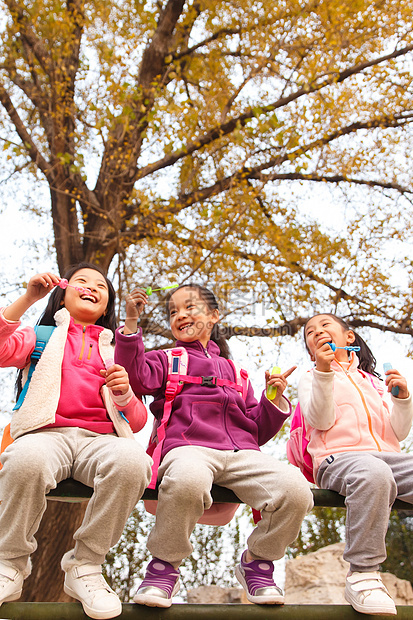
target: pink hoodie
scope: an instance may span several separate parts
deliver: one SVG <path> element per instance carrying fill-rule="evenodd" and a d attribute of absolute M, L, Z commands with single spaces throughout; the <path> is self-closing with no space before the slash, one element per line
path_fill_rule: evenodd
<path fill-rule="evenodd" d="M 399 441 L 405 439 L 409 433 L 413 417 L 412 396 L 406 399 L 390 398 L 382 381 L 358 370 L 358 359 L 353 352 L 350 364 L 340 364 L 333 360 L 330 372 L 321 372 L 315 369 L 307 373 L 301 378 L 298 388 L 300 406 L 306 422 L 307 436 L 309 440 L 308 450 L 313 460 L 315 475 L 322 461 L 329 455 L 353 451 L 373 451 L 400 452 Z"/>

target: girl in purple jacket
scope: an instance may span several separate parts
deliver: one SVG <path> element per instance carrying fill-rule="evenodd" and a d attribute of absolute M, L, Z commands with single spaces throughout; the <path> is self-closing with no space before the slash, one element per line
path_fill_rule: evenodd
<path fill-rule="evenodd" d="M 294 368 L 280 375 L 265 374 L 267 386 L 277 387 L 276 397 L 271 402 L 264 391 L 258 403 L 249 384 L 246 399 L 230 384 L 235 378 L 227 344 L 218 327 L 219 313 L 217 302 L 211 291 L 197 284 L 179 286 L 168 298 L 167 307 L 172 334 L 177 341 L 175 347 L 184 347 L 188 353 L 188 376 L 209 378 L 205 383 L 185 383 L 181 392 L 175 397 L 163 444 L 158 477 L 159 487 L 156 523 L 149 536 L 147 546 L 153 557 L 133 601 L 149 606 L 170 607 L 173 597 L 179 590 L 179 564 L 193 551 L 189 538 L 198 520 L 212 504 L 211 489 L 213 483 L 229 488 L 243 501 L 261 513 L 261 518 L 248 540 L 248 549 L 244 551 L 235 572 L 251 603 L 283 604 L 283 592 L 273 581 L 273 561 L 282 558 L 286 548 L 297 536 L 303 519 L 312 506 L 312 495 L 304 476 L 289 465 L 261 452 L 258 448 L 277 433 L 291 412 L 291 405 L 283 395 L 287 383 L 286 379 Z M 150 407 L 158 421 L 164 410 L 168 365 L 167 354 L 161 350 L 145 352 L 138 320 L 148 298 L 143 290 L 137 289 L 126 299 L 126 325 L 116 332 L 115 358 L 128 372 L 132 389 L 137 395 L 150 394 L 155 398 Z M 225 380 L 227 384 L 216 386 L 216 378 Z"/>

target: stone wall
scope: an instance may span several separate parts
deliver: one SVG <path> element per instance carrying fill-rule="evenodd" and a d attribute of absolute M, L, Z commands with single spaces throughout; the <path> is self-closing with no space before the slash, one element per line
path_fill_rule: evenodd
<path fill-rule="evenodd" d="M 345 578 L 349 569 L 349 564 L 342 559 L 345 543 L 338 543 L 323 548 L 313 553 L 287 561 L 286 565 L 285 596 L 287 604 L 347 604 L 344 597 Z M 413 605 L 413 590 L 409 581 L 399 579 L 391 573 L 382 573 L 382 579 L 392 597 L 397 605 Z"/>
<path fill-rule="evenodd" d="M 344 598 L 345 578 L 349 568 L 349 564 L 342 559 L 345 543 L 339 543 L 322 548 L 313 553 L 287 561 L 286 565 L 285 594 L 286 604 L 325 604 L 348 605 Z M 213 603 L 217 604 L 242 603 L 248 603 L 244 590 L 239 587 L 229 588 L 222 588 L 218 586 L 202 586 L 188 591 L 188 603 L 197 604 L 204 604 Z M 413 605 L 413 589 L 409 581 L 399 579 L 391 573 L 382 573 L 382 578 L 392 597 L 397 605 Z"/>

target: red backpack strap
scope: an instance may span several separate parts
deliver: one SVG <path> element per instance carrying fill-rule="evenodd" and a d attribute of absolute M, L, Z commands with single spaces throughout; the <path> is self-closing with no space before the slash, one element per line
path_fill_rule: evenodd
<path fill-rule="evenodd" d="M 161 458 L 162 448 L 166 433 L 166 429 L 172 410 L 173 401 L 176 396 L 182 389 L 184 384 L 182 380 L 186 375 L 188 367 L 188 354 L 185 348 L 179 347 L 172 349 L 168 349 L 164 351 L 167 356 L 168 364 L 168 371 L 165 392 L 165 401 L 163 414 L 159 424 L 155 421 L 148 450 L 148 452 L 152 457 L 153 461 L 152 472 L 152 477 L 148 488 L 152 489 L 156 487 L 158 470 Z"/>

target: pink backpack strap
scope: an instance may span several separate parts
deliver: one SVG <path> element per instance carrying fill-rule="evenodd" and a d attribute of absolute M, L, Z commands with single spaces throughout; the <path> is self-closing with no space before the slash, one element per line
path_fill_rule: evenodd
<path fill-rule="evenodd" d="M 242 388 L 240 391 L 245 402 L 246 400 L 248 391 L 249 381 L 248 372 L 231 359 L 227 360 L 229 361 L 233 368 L 236 379 L 236 384 Z"/>
<path fill-rule="evenodd" d="M 384 390 L 382 381 L 377 377 L 363 370 L 359 369 L 357 370 L 365 377 L 370 380 L 371 383 L 382 398 L 384 394 Z"/>
<path fill-rule="evenodd" d="M 166 428 L 171 414 L 173 401 L 176 396 L 182 389 L 184 384 L 182 380 L 185 379 L 185 374 L 188 368 L 188 354 L 185 348 L 179 347 L 180 348 L 169 349 L 165 350 L 168 362 L 168 372 L 165 393 L 165 403 L 162 417 L 158 425 L 155 421 L 148 452 L 153 458 L 152 477 L 148 488 L 154 489 L 156 487 L 158 471 L 166 432 Z"/>

